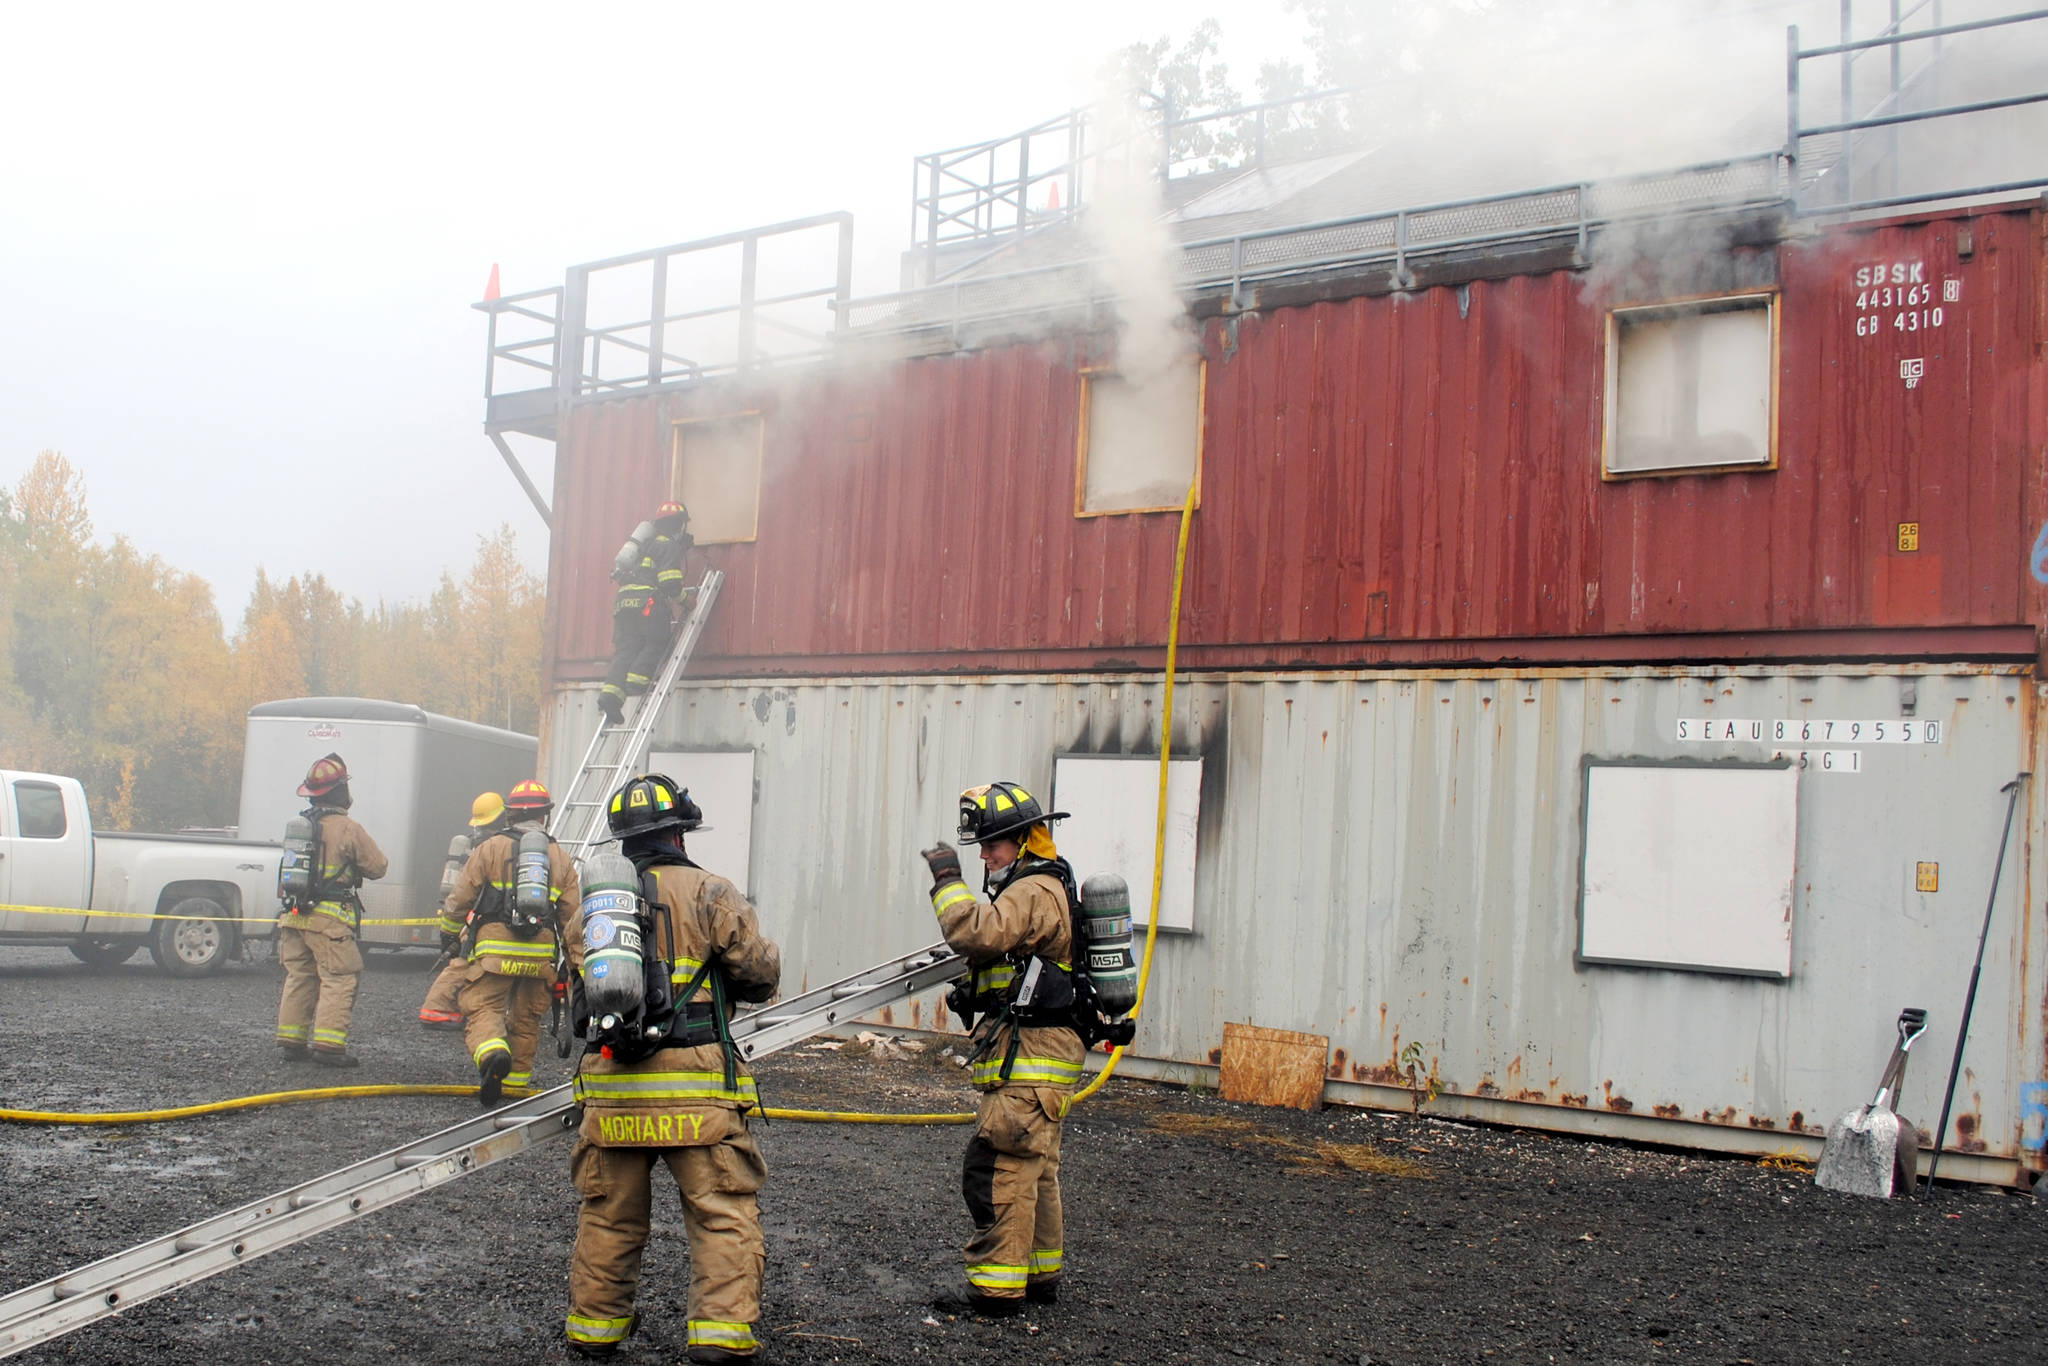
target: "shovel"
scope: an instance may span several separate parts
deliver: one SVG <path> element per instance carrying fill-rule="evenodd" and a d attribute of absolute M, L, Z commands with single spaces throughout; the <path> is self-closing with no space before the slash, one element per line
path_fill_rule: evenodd
<path fill-rule="evenodd" d="M 1892 1103 L 1902 1090 L 1909 1048 L 1926 1027 L 1926 1010 L 1906 1007 L 1897 1021 L 1898 1039 L 1871 1102 L 1845 1113 L 1830 1127 L 1814 1179 L 1821 1188 L 1880 1198 L 1913 1193 L 1917 1175 L 1918 1132 L 1892 1109 Z"/>

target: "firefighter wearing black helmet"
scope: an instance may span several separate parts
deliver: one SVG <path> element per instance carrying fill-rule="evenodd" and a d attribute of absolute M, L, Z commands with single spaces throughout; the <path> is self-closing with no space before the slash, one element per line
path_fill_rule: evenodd
<path fill-rule="evenodd" d="M 352 805 L 347 767 L 337 753 L 314 761 L 297 793 L 310 801 L 304 816 L 312 829 L 312 888 L 303 900 L 285 905 L 278 918 L 277 955 L 286 972 L 275 1040 L 287 1061 L 314 1061 L 330 1067 L 353 1068 L 359 1060 L 347 1050 L 353 1004 L 364 963 L 357 943 L 362 909 L 358 889 L 363 880 L 381 878 L 388 869 L 388 860 L 362 826 L 345 814 Z"/>
<path fill-rule="evenodd" d="M 685 852 L 685 833 L 701 828 L 702 812 L 671 779 L 653 773 L 628 782 L 609 800 L 608 825 L 641 878 L 642 895 L 653 921 L 652 959 L 667 963 L 674 1006 L 662 1044 L 627 1062 L 593 1039 L 578 1067 L 574 1092 L 584 1116 L 570 1164 L 581 1201 L 565 1332 L 571 1349 L 584 1356 L 609 1356 L 633 1329 L 641 1253 L 649 1234 L 653 1171 L 658 1158 L 674 1176 L 681 1194 L 689 1245 L 688 1358 L 698 1363 L 755 1361 L 765 1249 L 756 1196 L 767 1170 L 745 1118 L 759 1103 L 754 1081 L 739 1064 L 726 1022 L 733 1001 L 768 1001 L 780 982 L 780 949 L 760 933 L 755 911 L 729 881 L 697 866 Z M 578 970 L 578 1032 L 590 1040 L 595 1032 L 581 1003 L 581 967 L 586 946 L 580 916 L 569 938 L 571 958 Z"/>
<path fill-rule="evenodd" d="M 615 558 L 612 574 L 618 585 L 615 595 L 613 627 L 614 656 L 597 701 L 606 724 L 617 726 L 623 721 L 625 699 L 647 692 L 669 649 L 674 633 L 674 606 L 684 598 L 684 555 L 694 542 L 686 529 L 690 513 L 679 501 L 662 502 L 654 518 L 637 527 Z"/>
<path fill-rule="evenodd" d="M 943 843 L 922 852 L 933 877 L 932 903 L 945 941 L 968 960 L 971 975 L 949 1000 L 970 1020 L 973 1083 L 984 1095 L 963 1162 L 963 1192 L 974 1230 L 965 1248 L 966 1285 L 941 1293 L 936 1303 L 992 1315 L 1015 1314 L 1026 1301 L 1055 1301 L 1064 1258 L 1063 1217 L 1058 1179 L 1063 1122 L 1086 1052 L 1071 1019 L 1074 945 L 1071 912 L 1077 897 L 1073 875 L 1051 838 L 1050 824 L 1067 813 L 1044 811 L 1038 800 L 1015 782 L 1001 781 L 966 790 L 960 798 L 959 840 L 979 847 L 984 868 L 983 898 L 968 889 L 955 848 Z"/>

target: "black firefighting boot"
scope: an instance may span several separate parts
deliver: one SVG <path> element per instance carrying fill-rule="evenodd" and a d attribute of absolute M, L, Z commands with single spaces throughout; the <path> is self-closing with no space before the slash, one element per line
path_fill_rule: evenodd
<path fill-rule="evenodd" d="M 623 724 L 623 702 L 621 698 L 609 692 L 601 692 L 598 699 L 598 704 L 605 726 L 617 726 Z"/>
<path fill-rule="evenodd" d="M 1025 1299 L 1031 1303 L 1048 1304 L 1057 1303 L 1059 1296 L 1059 1281 L 1049 1281 L 1047 1282 L 1031 1282 L 1027 1284 Z"/>
<path fill-rule="evenodd" d="M 311 1061 L 311 1050 L 306 1045 L 281 1043 L 278 1046 L 281 1060 L 290 1063 L 304 1063 Z"/>
<path fill-rule="evenodd" d="M 700 1366 L 717 1363 L 727 1366 L 761 1366 L 765 1359 L 759 1352 L 742 1353 L 714 1345 L 700 1344 L 687 1348 L 685 1359 Z"/>
<path fill-rule="evenodd" d="M 480 1080 L 477 1095 L 480 1105 L 487 1109 L 496 1107 L 501 1100 L 503 1079 L 511 1072 L 511 1055 L 504 1052 L 493 1052 L 478 1064 Z"/>
<path fill-rule="evenodd" d="M 991 1318 L 1011 1317 L 1021 1313 L 1025 1305 L 1024 1297 L 996 1297 L 983 1294 L 964 1280 L 945 1283 L 929 1302 L 932 1308 L 952 1314 L 972 1313 Z"/>
<path fill-rule="evenodd" d="M 352 1069 L 360 1066 L 360 1059 L 344 1050 L 317 1048 L 311 1050 L 312 1060 L 319 1065 L 340 1069 Z"/>

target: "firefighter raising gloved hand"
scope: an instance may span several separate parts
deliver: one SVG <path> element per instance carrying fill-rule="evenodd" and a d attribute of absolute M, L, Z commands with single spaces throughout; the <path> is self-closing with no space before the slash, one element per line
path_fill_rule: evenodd
<path fill-rule="evenodd" d="M 963 1192 L 974 1231 L 965 1248 L 966 1285 L 941 1292 L 934 1304 L 998 1316 L 1018 1313 L 1026 1300 L 1055 1301 L 1063 1264 L 1063 1216 L 1058 1178 L 1063 1120 L 1082 1067 L 1084 1047 L 1075 1025 L 1073 908 L 1079 900 L 1072 871 L 1051 839 L 1050 824 L 1067 813 L 1044 812 L 1038 800 L 1014 782 L 1001 781 L 964 791 L 959 806 L 959 840 L 980 846 L 987 900 L 975 896 L 963 879 L 958 852 L 944 842 L 922 853 L 933 878 L 932 901 L 943 937 L 970 965 L 964 998 L 951 998 L 973 1016 L 972 1080 L 984 1095 L 963 1163 Z"/>
<path fill-rule="evenodd" d="M 476 846 L 443 907 L 443 925 L 468 923 L 469 948 L 464 984 L 458 996 L 466 1045 L 479 1075 L 478 1101 L 487 1108 L 498 1104 L 503 1085 L 529 1086 L 543 1020 L 552 1000 L 556 928 L 572 926 L 581 895 L 575 862 L 545 831 L 552 802 L 545 785 L 527 779 L 515 785 L 505 799 L 507 828 Z"/>
<path fill-rule="evenodd" d="M 615 596 L 613 633 L 614 657 L 598 698 L 606 724 L 621 725 L 625 699 L 647 692 L 668 651 L 674 632 L 674 606 L 683 596 L 683 555 L 693 543 L 686 529 L 690 514 L 680 502 L 663 502 L 655 518 L 638 526 L 615 557 L 612 575 L 618 584 Z"/>
<path fill-rule="evenodd" d="M 598 852 L 585 860 L 589 893 L 568 947 L 578 971 L 573 1015 L 586 1047 L 573 1087 L 584 1118 L 570 1162 L 581 1203 L 565 1332 L 571 1350 L 588 1357 L 610 1356 L 633 1330 L 641 1257 L 650 1229 L 653 1168 L 662 1161 L 679 1185 L 689 1246 L 688 1358 L 695 1362 L 754 1362 L 765 1251 L 756 1198 L 766 1167 L 745 1119 L 759 1103 L 754 1081 L 740 1066 L 728 1023 L 733 1003 L 768 1001 L 780 983 L 780 950 L 760 933 L 755 911 L 729 881 L 695 865 L 685 852 L 685 832 L 701 828 L 702 813 L 670 779 L 654 773 L 628 782 L 609 798 L 608 821 L 621 853 Z"/>

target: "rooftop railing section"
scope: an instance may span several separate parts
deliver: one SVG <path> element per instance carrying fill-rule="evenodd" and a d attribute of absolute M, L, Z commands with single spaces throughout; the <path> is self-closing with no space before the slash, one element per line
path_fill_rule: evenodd
<path fill-rule="evenodd" d="M 853 218 L 848 213 L 832 213 L 656 248 L 571 267 L 562 286 L 477 303 L 491 320 L 486 372 L 487 429 L 553 436 L 558 407 L 586 400 L 810 360 L 830 350 L 834 318 L 851 296 Z"/>
<path fill-rule="evenodd" d="M 1870 36 L 1857 37 L 1857 19 L 1871 7 L 1841 0 L 1838 39 L 1835 43 L 1804 48 L 1797 26 L 1787 30 L 1787 153 L 1800 167 L 1798 205 L 1802 212 L 1834 213 L 2012 192 L 2048 185 L 2048 121 L 2019 113 L 2048 103 L 2048 8 L 1994 14 L 1953 0 L 1886 0 L 1884 19 Z"/>

